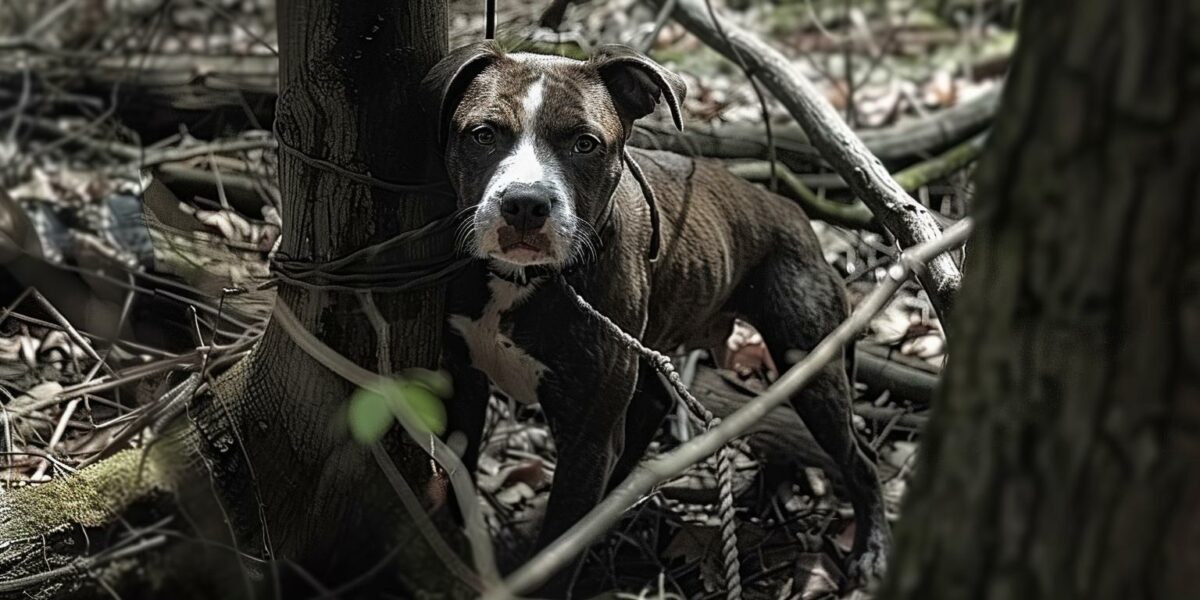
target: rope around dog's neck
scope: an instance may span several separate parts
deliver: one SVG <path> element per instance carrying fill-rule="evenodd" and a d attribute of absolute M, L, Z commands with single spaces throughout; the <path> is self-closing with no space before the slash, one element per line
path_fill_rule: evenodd
<path fill-rule="evenodd" d="M 614 337 L 628 348 L 636 352 L 667 379 L 674 391 L 706 429 L 713 429 L 721 421 L 692 395 L 668 357 L 646 346 L 588 303 L 567 281 L 565 277 L 559 277 L 560 281 L 568 295 L 581 310 L 596 320 Z M 719 515 L 721 522 L 722 554 L 725 572 L 727 600 L 737 600 L 741 598 L 740 561 L 737 548 L 736 511 L 733 501 L 733 448 L 728 442 L 721 448 L 717 458 L 717 471 L 719 506 Z"/>
<path fill-rule="evenodd" d="M 623 159 L 640 188 L 649 210 L 651 225 L 651 238 L 648 250 L 648 258 L 652 263 L 659 258 L 661 243 L 661 236 L 660 217 L 655 192 L 647 180 L 639 164 L 633 157 L 626 145 L 623 149 Z M 615 203 L 616 191 L 609 200 L 609 213 L 614 209 L 611 205 Z"/>

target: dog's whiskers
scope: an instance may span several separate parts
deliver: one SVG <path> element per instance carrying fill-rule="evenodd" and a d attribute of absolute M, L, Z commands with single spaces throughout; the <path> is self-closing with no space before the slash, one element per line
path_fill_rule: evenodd
<path fill-rule="evenodd" d="M 598 259 L 599 251 L 599 235 L 593 224 L 582 219 L 577 222 L 583 227 L 577 227 L 574 234 L 587 254 L 591 261 Z"/>
<path fill-rule="evenodd" d="M 462 217 L 469 213 L 473 212 L 477 210 L 478 206 L 477 204 L 473 205 L 467 206 L 455 212 L 453 218 L 457 219 Z"/>
<path fill-rule="evenodd" d="M 465 253 L 473 254 L 477 247 L 478 242 L 475 235 L 476 227 L 473 217 L 464 220 L 456 227 L 455 244 L 455 249 Z M 456 213 L 455 218 L 459 218 L 475 210 L 475 205 L 464 208 Z"/>
<path fill-rule="evenodd" d="M 573 242 L 572 246 L 578 249 L 572 253 L 572 260 L 569 262 L 584 262 L 597 259 L 598 255 L 597 249 L 590 236 L 577 227 L 570 236 Z"/>

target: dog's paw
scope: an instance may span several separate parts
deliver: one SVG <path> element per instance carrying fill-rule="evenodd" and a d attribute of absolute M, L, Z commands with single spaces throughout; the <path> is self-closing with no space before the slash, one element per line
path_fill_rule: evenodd
<path fill-rule="evenodd" d="M 863 549 L 852 556 L 847 567 L 847 573 L 851 581 L 861 586 L 868 586 L 881 580 L 887 569 L 887 561 L 890 539 L 885 530 L 877 529 L 868 539 Z"/>
<path fill-rule="evenodd" d="M 868 550 L 851 558 L 847 569 L 847 573 L 852 583 L 862 586 L 866 586 L 882 579 L 887 567 L 887 552 L 876 550 Z"/>

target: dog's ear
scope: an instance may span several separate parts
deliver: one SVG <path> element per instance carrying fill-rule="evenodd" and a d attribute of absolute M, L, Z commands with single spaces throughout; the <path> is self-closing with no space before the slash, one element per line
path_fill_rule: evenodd
<path fill-rule="evenodd" d="M 598 71 L 623 116 L 631 122 L 652 112 L 660 97 L 664 95 L 677 130 L 683 130 L 681 103 L 686 94 L 686 85 L 683 80 L 648 57 L 627 46 L 619 45 L 603 45 L 594 53 L 590 61 Z"/>
<path fill-rule="evenodd" d="M 466 45 L 453 51 L 432 67 L 421 83 L 421 103 L 426 114 L 431 118 L 436 118 L 439 144 L 445 143 L 449 121 L 457 105 L 470 82 L 489 65 L 503 57 L 502 49 L 493 41 L 485 41 Z"/>

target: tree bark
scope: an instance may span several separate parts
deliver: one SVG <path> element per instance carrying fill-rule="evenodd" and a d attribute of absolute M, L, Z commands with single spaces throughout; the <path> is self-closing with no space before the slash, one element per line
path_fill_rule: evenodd
<path fill-rule="evenodd" d="M 151 499 L 169 498 L 189 526 L 182 541 L 159 566 L 193 573 L 137 573 L 122 582 L 143 595 L 164 581 L 205 581 L 207 597 L 237 597 L 279 589 L 285 597 L 321 594 L 352 582 L 354 596 L 457 597 L 469 592 L 428 549 L 366 446 L 350 440 L 344 412 L 353 387 L 303 353 L 280 327 L 271 324 L 251 355 L 211 382 L 212 393 L 198 397 L 158 445 L 122 453 L 52 485 L 0 497 L 0 567 L 18 565 L 25 584 L 59 573 L 35 589 L 44 594 L 71 589 L 96 570 L 76 568 L 54 573 L 49 567 L 80 565 L 78 555 L 96 551 L 98 535 Z M 445 176 L 417 98 L 420 79 L 447 50 L 447 6 L 439 1 L 282 0 L 279 4 L 281 90 L 276 111 L 278 137 L 301 153 L 379 179 L 396 182 L 440 182 Z M 444 196 L 392 192 L 365 185 L 281 150 L 280 185 L 284 201 L 282 254 L 292 258 L 326 262 L 418 227 L 455 209 Z M 387 324 L 379 336 L 364 311 L 363 293 L 321 292 L 281 284 L 278 296 L 321 341 L 369 370 L 387 372 L 409 367 L 438 367 L 444 289 L 437 287 L 406 293 L 372 293 L 371 301 Z M 410 486 L 422 497 L 430 478 L 430 464 L 423 452 L 394 427 L 383 444 Z M 407 243 L 379 259 L 401 261 L 434 257 L 451 250 L 452 232 Z M 214 565 L 233 570 L 227 579 L 208 570 Z M 0 580 L 0 595 L 29 589 L 10 589 Z M 80 497 L 92 508 L 80 514 Z M 151 512 L 166 510 L 160 500 Z"/>
<path fill-rule="evenodd" d="M 284 198 L 282 255 L 319 262 L 331 260 L 422 225 L 454 209 L 445 197 L 387 191 L 355 182 L 282 150 L 283 146 L 352 171 L 392 182 L 439 182 L 445 177 L 417 97 L 420 79 L 448 49 L 446 4 L 437 1 L 363 3 L 354 1 L 293 0 L 279 3 L 280 83 L 276 128 L 280 142 L 280 188 Z M 213 401 L 196 410 L 199 452 L 222 474 L 216 485 L 239 532 L 251 533 L 239 542 L 258 549 L 265 558 L 285 556 L 322 581 L 338 582 L 354 577 L 395 547 L 398 535 L 414 536 L 402 558 L 413 569 L 399 569 L 399 578 L 419 589 L 436 582 L 445 569 L 422 560 L 423 547 L 366 447 L 348 438 L 343 414 L 354 387 L 314 361 L 279 327 L 271 324 L 253 355 L 219 382 Z M 303 326 L 336 351 L 369 370 L 388 372 L 407 367 L 438 367 L 443 296 L 441 287 L 408 293 L 367 295 L 388 325 L 381 334 L 374 329 L 360 294 L 317 292 L 283 284 L 277 300 L 290 306 Z M 394 429 L 386 446 L 408 483 L 420 491 L 429 479 L 429 461 L 419 449 Z M 399 262 L 430 258 L 450 250 L 453 239 L 449 235 L 410 242 L 379 259 Z M 240 441 L 241 453 L 227 450 L 230 439 Z M 231 417 L 222 404 L 237 402 Z"/>
<path fill-rule="evenodd" d="M 991 143 L 978 173 L 977 213 L 980 227 L 968 258 L 950 342 L 955 351 L 927 434 L 881 598 L 1054 599 L 1194 598 L 1200 563 L 1200 378 L 1200 81 L 1196 70 L 1200 1 L 1075 1 L 1023 3 L 1018 51 Z"/>

